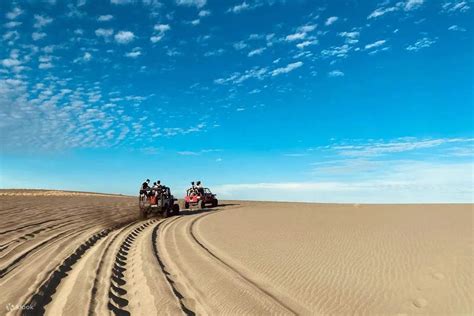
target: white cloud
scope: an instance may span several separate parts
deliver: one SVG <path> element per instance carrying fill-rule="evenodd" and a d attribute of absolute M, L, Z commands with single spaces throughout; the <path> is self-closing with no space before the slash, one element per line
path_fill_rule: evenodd
<path fill-rule="evenodd" d="M 169 31 L 172 28 L 167 24 L 157 24 L 154 26 L 154 30 L 159 33 L 154 35 L 150 37 L 150 41 L 153 43 L 156 43 L 160 41 L 164 37 L 165 33 Z"/>
<path fill-rule="evenodd" d="M 33 32 L 32 34 L 32 38 L 35 42 L 36 41 L 43 39 L 45 36 L 46 38 L 46 33 L 42 32 Z"/>
<path fill-rule="evenodd" d="M 132 42 L 135 38 L 135 36 L 133 32 L 127 31 L 119 31 L 119 32 L 115 34 L 115 39 L 117 43 L 122 44 L 126 44 Z"/>
<path fill-rule="evenodd" d="M 198 8 L 200 8 L 206 5 L 207 1 L 208 0 L 176 0 L 176 3 L 179 5 L 190 6 L 194 6 Z"/>
<path fill-rule="evenodd" d="M 22 11 L 19 7 L 15 7 L 11 10 L 13 11 L 8 12 L 6 15 L 7 18 L 12 20 L 17 18 L 17 17 L 23 13 L 23 9 Z"/>
<path fill-rule="evenodd" d="M 113 19 L 113 16 L 109 14 L 110 15 L 103 15 L 99 16 L 97 20 L 100 22 L 104 22 L 109 21 Z"/>
<path fill-rule="evenodd" d="M 406 49 L 406 50 L 411 51 L 419 51 L 420 49 L 427 48 L 431 46 L 437 41 L 426 37 L 419 40 L 413 44 L 408 46 Z"/>
<path fill-rule="evenodd" d="M 7 58 L 2 60 L 2 65 L 5 67 L 9 67 L 9 68 L 13 67 L 18 66 L 21 64 L 21 61 L 15 58 Z"/>
<path fill-rule="evenodd" d="M 349 52 L 351 51 L 352 47 L 346 44 L 345 44 L 341 46 L 335 46 L 328 48 L 330 49 L 325 49 L 321 51 L 321 55 L 324 57 L 336 57 L 343 58 L 347 57 Z"/>
<path fill-rule="evenodd" d="M 91 60 L 92 56 L 89 52 L 85 52 L 83 58 L 84 62 L 85 60 L 86 62 Z"/>
<path fill-rule="evenodd" d="M 244 1 L 243 3 L 236 5 L 229 9 L 228 12 L 239 13 L 246 10 L 249 10 L 251 7 L 248 3 Z"/>
<path fill-rule="evenodd" d="M 100 29 L 96 29 L 95 32 L 96 36 L 106 38 L 108 38 L 113 35 L 114 32 L 113 29 L 108 29 L 98 28 Z"/>
<path fill-rule="evenodd" d="M 307 34 L 304 32 L 296 32 L 298 33 L 291 34 L 286 36 L 285 40 L 288 41 L 290 41 L 301 40 L 305 38 Z"/>
<path fill-rule="evenodd" d="M 325 25 L 328 26 L 329 26 L 336 22 L 339 18 L 335 16 L 331 16 L 333 17 L 330 17 L 326 20 Z"/>
<path fill-rule="evenodd" d="M 349 32 L 342 32 L 338 33 L 338 36 L 345 38 L 345 43 L 350 44 L 355 44 L 359 42 L 359 40 L 360 32 L 356 31 L 353 31 Z"/>
<path fill-rule="evenodd" d="M 376 141 L 361 145 L 335 145 L 330 148 L 341 156 L 362 157 L 378 156 L 388 154 L 398 153 L 424 149 L 438 147 L 444 145 L 473 143 L 474 139 L 470 138 L 450 138 L 428 139 L 404 138 L 401 138 L 389 141 Z"/>
<path fill-rule="evenodd" d="M 237 72 L 226 78 L 220 78 L 213 81 L 217 84 L 229 84 L 227 83 L 239 84 L 247 80 L 252 78 L 261 80 L 262 79 L 266 76 L 268 72 L 267 68 L 262 68 L 254 67 L 253 69 L 247 70 L 242 74 Z"/>
<path fill-rule="evenodd" d="M 458 31 L 465 32 L 466 30 L 466 29 L 457 25 L 453 25 L 449 27 L 448 30 L 453 31 Z"/>
<path fill-rule="evenodd" d="M 199 14 L 198 12 L 199 17 L 205 17 L 210 15 L 212 13 L 208 10 L 201 10 L 200 12 L 199 10 Z"/>
<path fill-rule="evenodd" d="M 220 48 L 220 49 L 209 51 L 204 54 L 204 56 L 208 57 L 213 56 L 218 56 L 222 55 L 225 51 L 224 49 Z"/>
<path fill-rule="evenodd" d="M 165 32 L 170 30 L 171 29 L 169 25 L 167 24 L 158 24 L 154 26 L 154 30 L 160 32 Z"/>
<path fill-rule="evenodd" d="M 241 50 L 247 47 L 248 46 L 245 42 L 241 41 L 239 42 L 237 42 L 233 44 L 233 47 L 237 50 Z"/>
<path fill-rule="evenodd" d="M 263 47 L 261 48 L 255 49 L 251 51 L 248 53 L 248 57 L 252 57 L 253 56 L 262 54 L 266 49 L 267 48 Z"/>
<path fill-rule="evenodd" d="M 308 46 L 317 44 L 319 42 L 316 40 L 309 40 L 307 41 L 306 41 L 299 43 L 296 45 L 299 49 L 303 49 L 307 47 Z"/>
<path fill-rule="evenodd" d="M 132 51 L 125 54 L 126 57 L 132 58 L 136 58 L 140 56 L 141 54 L 142 56 L 141 48 L 139 47 L 135 47 Z"/>
<path fill-rule="evenodd" d="M 111 0 L 112 5 L 113 4 L 116 4 L 121 5 L 130 4 L 134 2 L 134 0 Z"/>
<path fill-rule="evenodd" d="M 420 139 L 414 138 L 401 138 L 387 141 L 372 141 L 365 143 L 348 141 L 343 145 L 330 145 L 319 148 L 315 155 L 316 161 L 306 181 L 290 182 L 273 182 L 225 184 L 214 187 L 217 194 L 226 199 L 237 198 L 255 200 L 282 200 L 290 201 L 364 203 L 450 203 L 455 202 L 472 203 L 474 198 L 474 181 L 473 176 L 474 164 L 471 158 L 474 139 L 469 138 Z"/>
<path fill-rule="evenodd" d="M 3 40 L 6 41 L 15 41 L 20 38 L 19 32 L 15 30 L 13 31 L 9 31 L 5 33 L 2 37 Z"/>
<path fill-rule="evenodd" d="M 157 43 L 157 42 L 161 41 L 161 39 L 165 36 L 163 35 L 155 35 L 150 37 L 150 41 L 153 43 Z"/>
<path fill-rule="evenodd" d="M 365 49 L 370 49 L 379 47 L 385 44 L 386 42 L 386 40 L 378 40 L 378 41 L 365 45 Z"/>
<path fill-rule="evenodd" d="M 53 19 L 46 16 L 42 16 L 42 15 L 35 14 L 34 16 L 35 22 L 33 26 L 36 28 L 41 28 L 49 24 L 53 21 Z"/>
<path fill-rule="evenodd" d="M 79 57 L 77 58 L 72 62 L 77 63 L 84 63 L 89 62 L 92 58 L 92 57 L 91 53 L 87 52 L 86 51 L 82 57 Z"/>
<path fill-rule="evenodd" d="M 316 29 L 317 25 L 313 24 L 307 24 L 309 25 L 304 25 L 298 28 L 298 30 L 302 32 L 307 33 L 314 31 Z"/>
<path fill-rule="evenodd" d="M 303 62 L 299 61 L 298 62 L 292 63 L 289 64 L 285 67 L 278 68 L 272 71 L 271 74 L 272 76 L 276 76 L 282 74 L 288 73 L 294 70 L 303 66 Z"/>
<path fill-rule="evenodd" d="M 329 77 L 343 77 L 345 75 L 344 72 L 343 72 L 339 70 L 332 70 L 334 71 L 330 71 L 328 74 Z"/>
<path fill-rule="evenodd" d="M 396 7 L 388 7 L 386 8 L 378 8 L 371 13 L 367 18 L 368 19 L 376 18 L 384 15 L 387 13 L 396 11 L 399 9 Z"/>
<path fill-rule="evenodd" d="M 360 32 L 356 31 L 352 31 L 350 32 L 342 32 L 338 33 L 339 36 L 348 38 L 353 39 L 355 39 L 359 37 L 360 36 Z"/>
<path fill-rule="evenodd" d="M 46 63 L 40 63 L 38 67 L 40 69 L 49 69 L 54 67 L 52 63 L 48 62 Z"/>
<path fill-rule="evenodd" d="M 11 21 L 6 23 L 3 25 L 7 28 L 13 28 L 21 25 L 23 23 L 21 22 L 15 21 Z"/>
<path fill-rule="evenodd" d="M 467 12 L 470 8 L 467 1 L 459 0 L 455 0 L 457 1 L 451 1 L 445 2 L 442 6 L 442 11 L 449 13 L 454 13 L 459 12 L 463 13 Z"/>
<path fill-rule="evenodd" d="M 375 168 L 367 175 L 354 172 L 354 168 L 348 169 L 354 179 L 349 177 L 344 180 L 328 180 L 300 182 L 260 183 L 223 184 L 214 187 L 214 192 L 225 199 L 296 201 L 331 203 L 464 203 L 473 203 L 474 185 L 471 175 L 474 167 L 473 163 L 426 162 L 412 161 L 386 161 Z"/>
<path fill-rule="evenodd" d="M 404 10 L 406 11 L 410 11 L 419 8 L 424 2 L 424 0 L 407 0 L 405 4 L 404 5 Z"/>

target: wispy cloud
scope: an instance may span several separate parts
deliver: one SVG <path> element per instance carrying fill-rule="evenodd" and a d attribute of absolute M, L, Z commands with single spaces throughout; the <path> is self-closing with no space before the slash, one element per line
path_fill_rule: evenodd
<path fill-rule="evenodd" d="M 261 47 L 263 48 L 258 48 L 253 50 L 248 53 L 248 57 L 252 57 L 253 56 L 262 54 L 266 49 L 265 47 Z"/>
<path fill-rule="evenodd" d="M 329 26 L 335 23 L 339 18 L 336 16 L 332 16 L 328 18 L 327 19 L 325 23 L 326 26 Z"/>
<path fill-rule="evenodd" d="M 290 42 L 293 41 L 305 39 L 305 38 L 307 34 L 306 32 L 299 32 L 291 34 L 290 34 L 285 37 L 285 40 Z"/>
<path fill-rule="evenodd" d="M 245 1 L 230 8 L 229 8 L 227 12 L 238 13 L 248 10 L 254 9 L 259 5 L 256 3 L 252 5 L 249 4 Z"/>
<path fill-rule="evenodd" d="M 133 59 L 138 58 L 141 54 L 142 56 L 142 52 L 140 47 L 135 47 L 133 50 L 125 54 L 126 57 L 133 58 Z"/>
<path fill-rule="evenodd" d="M 372 43 L 365 45 L 365 49 L 369 50 L 370 49 L 376 48 L 382 46 L 386 43 L 386 40 L 379 40 L 377 41 L 376 41 Z"/>
<path fill-rule="evenodd" d="M 35 22 L 33 26 L 35 27 L 33 28 L 41 28 L 49 24 L 53 21 L 53 19 L 46 16 L 35 14 L 34 17 Z"/>
<path fill-rule="evenodd" d="M 335 145 L 328 148 L 342 156 L 361 157 L 379 156 L 381 155 L 405 152 L 417 150 L 437 147 L 448 144 L 474 144 L 474 139 L 468 138 L 450 138 L 428 139 L 405 138 L 401 138 L 390 141 L 375 141 L 360 145 L 355 144 L 347 145 Z"/>
<path fill-rule="evenodd" d="M 470 7 L 467 1 L 461 0 L 456 0 L 454 1 L 446 1 L 442 6 L 442 11 L 448 13 L 458 13 L 456 12 L 462 13 L 467 12 L 470 8 Z"/>
<path fill-rule="evenodd" d="M 297 62 L 288 64 L 287 66 L 278 68 L 273 70 L 271 73 L 272 76 L 277 76 L 281 74 L 285 74 L 290 72 L 294 70 L 303 66 L 303 62 L 299 61 Z"/>
<path fill-rule="evenodd" d="M 176 0 L 176 2 L 178 5 L 189 6 L 194 6 L 198 8 L 200 8 L 206 5 L 207 1 L 208 0 Z"/>
<path fill-rule="evenodd" d="M 457 25 L 452 25 L 447 29 L 451 31 L 456 31 L 465 32 L 466 30 L 466 29 Z"/>
<path fill-rule="evenodd" d="M 424 48 L 427 48 L 431 46 L 435 43 L 436 43 L 436 40 L 425 37 L 423 38 L 418 40 L 413 44 L 410 45 L 406 47 L 406 50 L 416 52 Z"/>
<path fill-rule="evenodd" d="M 104 22 L 109 21 L 113 19 L 113 16 L 109 14 L 110 15 L 102 15 L 97 18 L 98 21 L 100 22 Z"/>
<path fill-rule="evenodd" d="M 114 31 L 113 29 L 108 29 L 100 28 L 95 30 L 95 35 L 99 37 L 102 37 L 106 39 L 113 35 Z"/>
<path fill-rule="evenodd" d="M 12 20 L 17 18 L 19 16 L 24 12 L 21 8 L 17 7 L 14 7 L 11 11 L 6 14 L 6 16 L 7 18 Z"/>
<path fill-rule="evenodd" d="M 343 72 L 339 70 L 332 70 L 334 71 L 330 71 L 328 74 L 329 77 L 343 77 L 345 75 L 344 72 Z"/>
<path fill-rule="evenodd" d="M 172 29 L 171 28 L 169 24 L 156 24 L 154 27 L 155 34 L 151 37 L 150 36 L 150 40 L 152 43 L 156 43 L 162 40 L 162 39 L 165 35 L 165 33 Z"/>

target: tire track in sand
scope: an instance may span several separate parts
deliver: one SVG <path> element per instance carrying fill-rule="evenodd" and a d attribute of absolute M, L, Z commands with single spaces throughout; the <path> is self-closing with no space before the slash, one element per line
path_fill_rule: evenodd
<path fill-rule="evenodd" d="M 31 306 L 33 309 L 26 309 L 23 311 L 23 315 L 33 315 L 44 314 L 46 305 L 52 300 L 52 297 L 63 278 L 67 277 L 67 272 L 71 270 L 76 262 L 101 239 L 108 235 L 112 231 L 119 227 L 114 227 L 112 228 L 104 229 L 91 236 L 87 241 L 78 246 L 74 252 L 65 259 L 63 261 L 48 277 L 40 286 L 35 293 L 30 299 L 26 305 Z"/>
<path fill-rule="evenodd" d="M 160 222 L 154 227 L 152 234 L 152 238 L 153 252 L 162 272 L 174 295 L 179 302 L 181 308 L 183 312 L 187 315 L 195 315 L 195 312 L 191 310 L 185 305 L 184 301 L 185 297 L 178 289 L 175 281 L 171 278 L 171 274 L 168 271 L 166 267 L 164 262 L 160 256 L 160 253 L 157 246 L 157 238 L 160 227 L 165 222 Z M 177 217 L 167 223 L 170 224 L 180 217 Z"/>
<path fill-rule="evenodd" d="M 159 256 L 165 267 L 169 281 L 179 292 L 181 296 L 180 300 L 198 314 L 276 314 L 291 315 L 305 313 L 305 309 L 277 296 L 218 256 L 197 238 L 191 228 L 192 224 L 200 219 L 221 211 L 213 211 L 212 213 L 200 214 L 190 214 L 160 227 L 158 240 L 154 243 L 158 246 Z"/>
<path fill-rule="evenodd" d="M 194 218 L 191 222 L 189 226 L 189 234 L 198 246 L 206 252 L 213 258 L 241 277 L 253 287 L 268 297 L 269 297 L 278 305 L 279 305 L 291 313 L 297 315 L 301 313 L 290 306 L 278 298 L 273 294 L 247 276 L 231 265 L 218 256 L 213 252 L 205 245 L 198 239 L 194 231 L 194 225 L 199 221 L 208 216 L 216 213 L 217 212 L 210 213 Z"/>
<path fill-rule="evenodd" d="M 130 230 L 116 251 L 114 261 L 113 259 L 109 280 L 108 301 L 107 305 L 108 311 L 118 315 L 143 314 L 147 315 L 160 314 L 179 314 L 183 313 L 178 300 L 174 295 L 165 279 L 163 272 L 157 264 L 152 242 L 154 238 L 154 234 L 156 227 L 168 220 L 164 219 L 153 225 L 159 219 L 151 219 Z"/>

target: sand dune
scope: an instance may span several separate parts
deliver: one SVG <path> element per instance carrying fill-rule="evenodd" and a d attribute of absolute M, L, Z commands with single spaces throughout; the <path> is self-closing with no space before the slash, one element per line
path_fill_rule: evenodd
<path fill-rule="evenodd" d="M 296 203 L 232 202 L 209 211 L 187 210 L 176 217 L 139 220 L 136 199 L 131 197 L 66 194 L 29 196 L 4 194 L 0 199 L 0 304 L 3 314 L 92 315 L 156 315 L 198 314 L 203 315 L 281 315 L 418 314 L 461 315 L 473 313 L 473 205 L 332 205 Z"/>

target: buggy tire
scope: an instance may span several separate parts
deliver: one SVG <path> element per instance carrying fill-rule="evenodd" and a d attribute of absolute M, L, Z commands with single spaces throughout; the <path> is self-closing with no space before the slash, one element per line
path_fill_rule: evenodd
<path fill-rule="evenodd" d="M 217 207 L 218 205 L 218 200 L 216 199 L 215 198 L 212 202 L 212 207 Z"/>
<path fill-rule="evenodd" d="M 177 204 L 173 204 L 172 207 L 172 212 L 173 216 L 175 216 L 179 215 L 180 209 L 179 205 Z"/>
<path fill-rule="evenodd" d="M 185 202 L 184 204 L 184 208 L 187 209 L 189 209 L 190 205 L 188 202 Z"/>
<path fill-rule="evenodd" d="M 145 209 L 146 208 L 140 208 L 140 219 L 147 219 L 147 213 Z"/>

